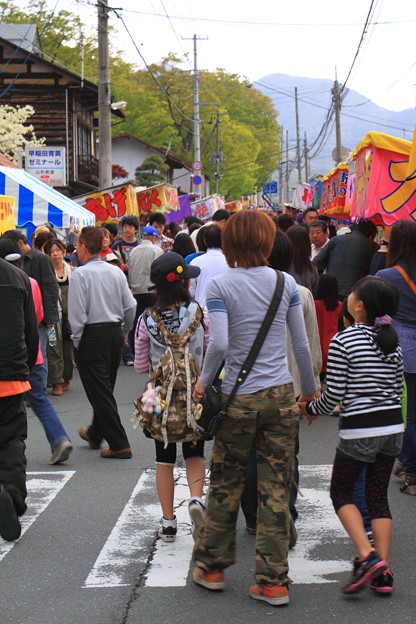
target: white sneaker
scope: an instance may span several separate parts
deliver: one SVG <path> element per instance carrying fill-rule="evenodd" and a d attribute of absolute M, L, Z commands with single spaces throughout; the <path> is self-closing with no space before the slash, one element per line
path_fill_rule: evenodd
<path fill-rule="evenodd" d="M 192 497 L 188 503 L 188 510 L 192 523 L 192 535 L 195 541 L 201 529 L 204 527 L 205 523 L 206 507 L 201 498 L 199 497 Z"/>
<path fill-rule="evenodd" d="M 69 456 L 73 449 L 72 443 L 68 440 L 63 440 L 54 448 L 52 456 L 49 462 L 50 465 L 53 465 L 61 463 L 67 460 Z"/>
<path fill-rule="evenodd" d="M 177 520 L 175 515 L 174 520 L 168 520 L 162 517 L 160 521 L 160 527 L 158 530 L 158 535 L 163 541 L 167 542 L 171 542 L 175 541 L 177 532 Z"/>

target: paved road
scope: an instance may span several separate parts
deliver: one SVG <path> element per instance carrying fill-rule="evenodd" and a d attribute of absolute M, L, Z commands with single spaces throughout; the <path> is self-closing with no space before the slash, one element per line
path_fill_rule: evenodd
<path fill-rule="evenodd" d="M 75 446 L 71 459 L 60 467 L 48 466 L 49 447 L 39 422 L 29 409 L 28 466 L 29 510 L 24 520 L 24 534 L 16 544 L 0 543 L 1 624 L 184 624 L 225 622 L 232 624 L 280 619 L 290 624 L 322 624 L 340 622 L 415 624 L 415 498 L 398 493 L 397 481 L 391 483 L 391 501 L 395 519 L 391 564 L 395 574 L 396 592 L 390 599 L 374 596 L 369 590 L 353 598 L 342 597 L 339 583 L 346 578 L 353 552 L 330 506 L 327 487 L 336 440 L 336 419 L 324 416 L 309 428 L 301 427 L 301 495 L 299 501 L 299 543 L 290 555 L 291 575 L 294 581 L 290 591 L 291 605 L 277 609 L 250 599 L 246 591 L 252 583 L 254 538 L 246 534 L 241 520 L 238 526 L 238 563 L 226 572 L 227 591 L 213 594 L 195 585 L 189 578 L 192 543 L 185 502 L 187 495 L 182 468 L 178 467 L 176 496 L 179 536 L 174 544 L 162 544 L 154 538 L 160 513 L 154 486 L 153 444 L 131 426 L 132 403 L 145 381 L 130 368 L 121 367 L 116 392 L 123 421 L 131 440 L 135 457 L 128 461 L 102 459 L 97 451 L 90 450 L 77 436 L 78 427 L 89 423 L 90 409 L 77 376 L 64 397 L 51 397 Z"/>

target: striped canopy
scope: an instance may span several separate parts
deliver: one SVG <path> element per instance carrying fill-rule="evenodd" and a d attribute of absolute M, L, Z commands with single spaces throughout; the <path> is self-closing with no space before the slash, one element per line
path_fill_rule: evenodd
<path fill-rule="evenodd" d="M 93 213 L 81 207 L 76 203 L 53 188 L 48 186 L 23 170 L 0 165 L 0 195 L 12 196 L 16 198 L 17 210 L 16 223 L 19 228 L 29 225 L 38 226 L 49 222 L 58 228 L 69 228 L 71 223 L 76 227 L 81 227 L 95 224 L 95 217 Z"/>

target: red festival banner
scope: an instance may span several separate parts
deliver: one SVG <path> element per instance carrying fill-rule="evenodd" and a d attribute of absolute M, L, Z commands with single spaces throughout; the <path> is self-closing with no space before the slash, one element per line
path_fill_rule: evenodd
<path fill-rule="evenodd" d="M 347 193 L 348 171 L 348 165 L 345 163 L 339 163 L 335 168 L 322 178 L 322 192 L 319 212 L 324 215 L 336 218 L 344 219 L 348 217 L 349 209 L 345 207 Z"/>

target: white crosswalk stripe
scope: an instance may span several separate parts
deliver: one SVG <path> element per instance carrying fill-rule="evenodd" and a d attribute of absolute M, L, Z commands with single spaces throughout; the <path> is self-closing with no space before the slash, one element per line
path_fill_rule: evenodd
<path fill-rule="evenodd" d="M 298 584 L 335 582 L 334 574 L 348 570 L 351 564 L 346 560 L 319 559 L 319 545 L 324 542 L 348 540 L 334 512 L 328 494 L 331 465 L 301 466 L 301 495 L 298 500 L 299 518 L 297 524 L 299 539 L 296 548 L 290 551 L 289 559 L 291 579 Z M 154 470 L 147 470 L 143 474 L 101 552 L 85 583 L 84 588 L 114 587 L 125 585 L 125 574 L 133 559 L 136 564 L 145 562 L 152 548 L 161 513 L 157 499 L 154 478 Z M 193 544 L 190 521 L 187 510 L 187 501 L 189 496 L 184 469 L 176 469 L 175 510 L 178 522 L 178 532 L 176 542 L 166 543 L 161 540 L 155 542 L 153 553 L 146 575 L 145 587 L 177 587 L 186 585 L 192 554 Z"/>
<path fill-rule="evenodd" d="M 84 588 L 103 588 L 124 586 L 129 583 L 128 571 L 133 563 L 139 569 L 146 569 L 145 587 L 178 587 L 186 585 L 192 558 L 193 542 L 187 505 L 189 494 L 184 468 L 175 468 L 175 512 L 178 523 L 178 534 L 175 542 L 168 543 L 155 539 L 161 513 L 156 491 L 154 469 L 145 470 L 141 476 L 100 553 L 84 584 Z M 333 575 L 350 570 L 350 561 L 326 558 L 327 544 L 333 542 L 349 541 L 333 509 L 329 496 L 330 465 L 300 466 L 301 491 L 298 500 L 299 517 L 296 525 L 299 536 L 297 545 L 289 554 L 290 576 L 297 584 L 316 584 L 337 582 Z M 76 471 L 55 471 L 51 472 L 29 472 L 27 476 L 28 498 L 28 510 L 22 519 L 22 534 L 24 534 L 73 476 Z M 0 543 L 0 561 L 12 549 L 15 542 L 1 542 Z M 320 556 L 320 548 L 324 545 L 325 555 Z"/>
<path fill-rule="evenodd" d="M 27 501 L 28 510 L 21 519 L 22 529 L 22 535 L 26 532 L 39 516 L 48 506 L 71 478 L 75 473 L 75 471 L 55 471 L 51 472 L 27 472 L 27 486 L 28 494 Z M 13 547 L 16 542 L 6 542 L 0 541 L 0 560 L 2 560 Z"/>

